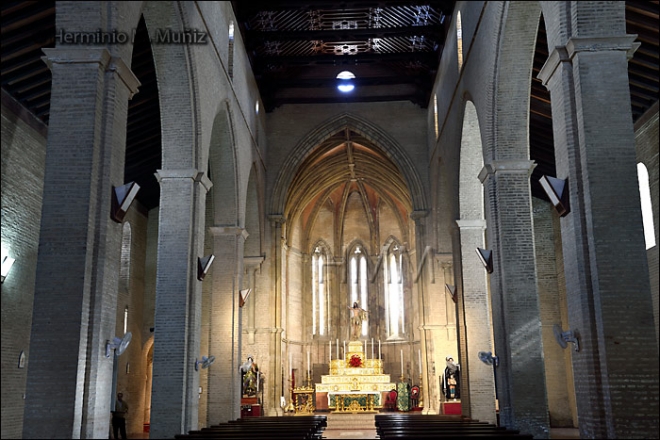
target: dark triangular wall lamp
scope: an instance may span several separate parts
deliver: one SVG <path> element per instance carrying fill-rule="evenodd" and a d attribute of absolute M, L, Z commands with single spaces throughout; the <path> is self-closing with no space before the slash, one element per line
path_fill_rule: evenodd
<path fill-rule="evenodd" d="M 477 255 L 489 274 L 493 272 L 493 270 L 492 251 L 479 248 L 476 248 Z"/>
<path fill-rule="evenodd" d="M 215 258 L 213 254 L 202 258 L 198 256 L 198 272 L 197 276 L 198 280 L 202 281 L 206 275 L 209 269 Z"/>
<path fill-rule="evenodd" d="M 545 175 L 540 178 L 539 182 L 549 198 L 561 218 L 570 212 L 568 184 L 568 179 L 564 180 Z"/>
<path fill-rule="evenodd" d="M 136 182 L 131 182 L 119 187 L 113 187 L 112 191 L 112 195 L 111 218 L 116 222 L 120 223 L 122 222 L 140 187 Z"/>
<path fill-rule="evenodd" d="M 455 303 L 457 303 L 457 299 L 456 288 L 454 285 L 446 284 L 445 283 L 445 288 L 446 292 L 450 294 L 451 298 L 454 302 Z"/>

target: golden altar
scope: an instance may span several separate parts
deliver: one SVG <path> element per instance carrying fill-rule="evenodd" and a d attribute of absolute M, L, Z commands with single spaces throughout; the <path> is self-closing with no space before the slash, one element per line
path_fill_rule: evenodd
<path fill-rule="evenodd" d="M 383 395 L 397 386 L 391 382 L 389 374 L 383 374 L 382 361 L 378 359 L 368 359 L 363 350 L 363 343 L 359 341 L 351 341 L 344 359 L 331 360 L 329 375 L 322 375 L 320 384 L 314 384 L 317 395 L 327 395 L 328 409 L 336 413 L 341 412 L 374 412 L 383 407 Z"/>

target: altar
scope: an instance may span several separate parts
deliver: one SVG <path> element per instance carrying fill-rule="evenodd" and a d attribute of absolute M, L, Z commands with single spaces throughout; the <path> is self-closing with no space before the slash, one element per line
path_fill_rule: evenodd
<path fill-rule="evenodd" d="M 330 374 L 321 376 L 321 383 L 314 384 L 318 400 L 326 400 L 328 409 L 335 413 L 376 412 L 383 407 L 384 394 L 396 388 L 395 384 L 391 382 L 389 374 L 383 374 L 382 361 L 378 359 L 369 359 L 364 352 L 362 341 L 350 341 L 344 359 L 333 359 L 330 364 Z"/>

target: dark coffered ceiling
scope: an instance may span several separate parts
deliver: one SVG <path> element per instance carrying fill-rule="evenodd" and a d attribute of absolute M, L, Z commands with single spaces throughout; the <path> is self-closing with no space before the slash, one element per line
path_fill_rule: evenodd
<path fill-rule="evenodd" d="M 289 103 L 371 102 L 405 100 L 426 108 L 441 57 L 455 2 L 445 1 L 365 1 L 343 2 L 321 1 L 245 1 L 231 2 L 267 112 Z M 47 125 L 49 120 L 51 79 L 50 71 L 42 60 L 42 48 L 55 46 L 55 1 L 6 1 L 1 3 L 1 61 L 0 68 L 2 88 L 24 107 Z M 142 84 L 139 92 L 129 103 L 125 181 L 136 181 L 142 186 L 137 198 L 148 210 L 159 205 L 159 188 L 153 173 L 161 166 L 160 117 L 156 78 L 148 39 L 140 36 L 145 30 L 141 22 L 133 54 L 132 69 Z M 632 115 L 635 121 L 658 100 L 658 1 L 626 1 L 627 33 L 638 35 L 637 40 L 642 44 L 628 64 Z M 530 106 L 530 155 L 538 164 L 532 176 L 532 193 L 537 197 L 546 198 L 537 181 L 544 174 L 555 175 L 549 93 L 536 77 L 548 55 L 544 25 L 541 21 L 536 48 Z M 351 70 L 356 76 L 357 89 L 350 95 L 341 95 L 336 90 L 336 75 L 343 70 Z"/>
<path fill-rule="evenodd" d="M 357 1 L 351 2 L 305 1 L 272 2 L 266 1 L 233 1 L 233 6 L 258 85 L 267 111 L 284 104 L 293 103 L 369 102 L 402 100 L 411 101 L 423 107 L 427 105 L 444 45 L 454 5 L 454 1 L 424 1 L 412 2 L 390 1 Z M 355 74 L 356 89 L 348 95 L 336 90 L 337 73 L 348 70 Z"/>

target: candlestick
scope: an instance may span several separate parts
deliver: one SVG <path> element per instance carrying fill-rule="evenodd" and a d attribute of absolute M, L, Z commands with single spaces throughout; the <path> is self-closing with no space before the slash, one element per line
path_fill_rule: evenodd
<path fill-rule="evenodd" d="M 372 361 L 374 358 L 374 340 L 375 339 L 371 338 L 371 342 L 372 348 L 371 352 L 372 356 Z"/>
<path fill-rule="evenodd" d="M 311 371 L 310 368 L 310 353 L 311 352 L 307 351 L 307 370 L 308 372 Z"/>
<path fill-rule="evenodd" d="M 403 352 L 402 348 L 400 352 L 401 366 L 401 376 L 403 376 Z"/>
<path fill-rule="evenodd" d="M 418 349 L 419 366 L 419 370 L 420 376 L 422 373 L 422 362 L 421 353 L 421 349 Z"/>
<path fill-rule="evenodd" d="M 336 359 L 339 360 L 339 341 L 340 340 L 336 339 Z"/>
<path fill-rule="evenodd" d="M 289 351 L 289 369 L 290 373 L 289 374 L 290 378 L 292 378 L 292 353 L 293 352 Z"/>
<path fill-rule="evenodd" d="M 382 359 L 381 352 L 381 340 L 379 340 L 379 347 L 378 354 L 379 352 L 379 357 L 378 357 L 380 361 Z"/>
<path fill-rule="evenodd" d="M 329 361 L 331 361 L 331 356 L 332 346 L 332 342 L 333 341 L 329 340 Z"/>

